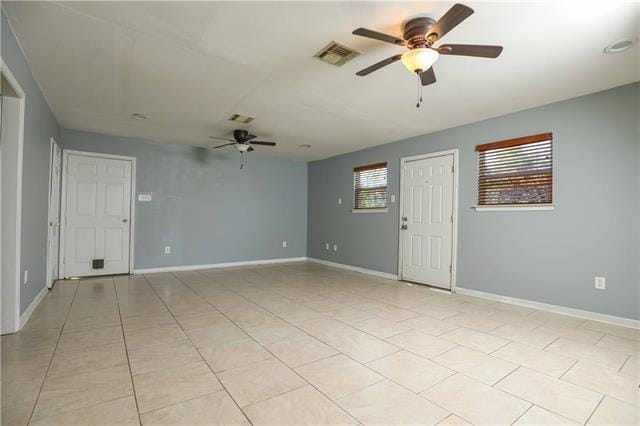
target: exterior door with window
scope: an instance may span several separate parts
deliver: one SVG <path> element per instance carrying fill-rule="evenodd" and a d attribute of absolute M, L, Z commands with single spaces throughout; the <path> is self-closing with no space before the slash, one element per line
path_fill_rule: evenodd
<path fill-rule="evenodd" d="M 130 224 L 132 169 L 132 161 L 86 155 L 69 154 L 66 163 L 66 187 L 64 273 L 65 277 L 78 276 L 103 275 L 129 273 Z"/>
<path fill-rule="evenodd" d="M 402 279 L 446 289 L 450 289 L 452 280 L 453 214 L 453 200 L 454 178 L 453 167 L 454 161 L 453 154 L 404 162 L 401 186 L 403 201 L 401 223 L 402 265 Z"/>

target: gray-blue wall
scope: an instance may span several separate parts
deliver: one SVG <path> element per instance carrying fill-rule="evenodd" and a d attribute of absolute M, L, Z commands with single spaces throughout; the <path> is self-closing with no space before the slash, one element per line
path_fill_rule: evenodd
<path fill-rule="evenodd" d="M 169 266 L 199 265 L 227 262 L 298 257 L 306 257 L 307 183 L 307 163 L 251 154 L 244 169 L 240 171 L 240 154 L 231 147 L 216 151 L 188 146 L 148 142 L 143 140 L 62 129 L 61 134 L 63 149 L 69 149 L 137 157 L 136 193 L 152 193 L 152 202 L 136 202 L 135 235 L 135 265 L 136 269 Z M 171 246 L 171 254 L 163 255 L 163 247 Z M 282 241 L 287 241 L 287 248 L 282 247 Z"/>
<path fill-rule="evenodd" d="M 59 129 L 58 124 L 32 75 L 31 71 L 10 27 L 3 10 L 0 17 L 1 44 L 0 54 L 25 93 L 25 121 L 23 155 L 21 258 L 21 282 L 23 282 L 25 269 L 29 271 L 27 285 L 21 285 L 20 304 L 21 314 L 26 309 L 37 294 L 45 287 L 46 275 L 46 262 L 49 174 L 50 150 L 50 138 L 53 137 L 59 141 Z"/>
<path fill-rule="evenodd" d="M 399 163 L 401 157 L 456 148 L 460 149 L 457 285 L 466 288 L 630 318 L 639 318 L 638 300 L 639 276 L 639 136 L 638 132 L 640 85 L 636 83 L 602 92 L 331 158 L 309 163 L 308 256 L 393 274 L 397 274 L 399 218 L 398 204 L 390 204 L 388 213 L 350 214 L 353 186 L 352 167 L 384 161 L 388 162 L 388 182 L 390 193 L 399 195 Z M 477 197 L 477 158 L 474 148 L 476 144 L 543 132 L 554 132 L 554 202 L 557 208 L 553 211 L 477 212 L 472 209 Z M 607 280 L 606 292 L 594 289 L 594 276 L 604 276 Z M 325 251 L 325 243 L 338 244 L 338 252 Z M 338 206 L 337 198 L 342 196 L 343 204 Z"/>

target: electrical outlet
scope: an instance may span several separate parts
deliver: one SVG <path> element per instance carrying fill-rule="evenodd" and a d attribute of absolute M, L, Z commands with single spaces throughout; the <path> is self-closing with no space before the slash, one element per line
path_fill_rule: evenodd
<path fill-rule="evenodd" d="M 28 272 L 30 271 L 26 270 L 24 272 L 24 278 L 23 283 L 25 286 L 28 282 Z"/>
<path fill-rule="evenodd" d="M 169 246 L 165 246 L 164 249 L 164 254 L 170 254 L 171 252 L 171 247 Z"/>
<path fill-rule="evenodd" d="M 282 247 L 285 248 L 287 247 L 287 241 L 283 241 L 282 243 Z"/>
<path fill-rule="evenodd" d="M 341 205 L 342 203 L 342 198 L 338 198 L 338 204 Z"/>
<path fill-rule="evenodd" d="M 328 250 L 330 249 L 330 244 L 328 243 L 325 244 L 325 249 Z"/>
<path fill-rule="evenodd" d="M 606 282 L 605 277 L 595 277 L 595 288 L 601 290 L 605 290 L 606 288 Z"/>
<path fill-rule="evenodd" d="M 335 253 L 338 249 L 338 245 L 334 244 L 333 246 L 333 250 Z"/>

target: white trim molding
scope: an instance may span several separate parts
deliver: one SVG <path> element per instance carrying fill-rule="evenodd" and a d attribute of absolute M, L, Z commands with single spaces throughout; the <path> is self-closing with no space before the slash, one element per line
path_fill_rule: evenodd
<path fill-rule="evenodd" d="M 335 262 L 328 261 L 315 258 L 307 258 L 307 260 L 313 262 L 329 266 L 347 270 L 361 273 L 375 276 L 388 279 L 395 280 L 399 280 L 397 275 L 369 269 L 343 264 Z"/>
<path fill-rule="evenodd" d="M 19 330 L 21 330 L 26 324 L 32 314 L 47 294 L 49 290 L 47 286 L 44 286 L 38 294 L 34 298 L 30 304 L 26 309 L 20 316 L 20 325 Z"/>
<path fill-rule="evenodd" d="M 18 332 L 21 328 L 21 303 L 20 299 L 22 276 L 21 252 L 22 224 L 22 192 L 24 161 L 24 143 L 26 100 L 26 94 L 2 57 L 0 55 L 0 64 L 2 73 L 16 93 L 18 100 L 18 137 L 16 175 L 16 210 L 15 227 L 16 231 L 15 242 L 15 256 L 14 263 L 15 267 L 14 294 L 14 311 L 12 317 L 12 324 L 2 324 L 3 328 L 0 332 L 5 333 Z"/>
<path fill-rule="evenodd" d="M 471 289 L 458 287 L 456 293 L 497 301 L 504 303 L 526 307 L 549 312 L 561 314 L 578 318 L 602 322 L 614 325 L 636 329 L 640 329 L 640 320 L 637 320 L 583 310 L 557 305 L 550 304 L 512 297 L 495 294 Z"/>
<path fill-rule="evenodd" d="M 485 212 L 508 211 L 547 211 L 555 209 L 555 204 L 535 204 L 519 205 L 476 205 L 471 207 L 477 211 Z"/>
<path fill-rule="evenodd" d="M 142 268 L 133 270 L 133 274 L 143 274 L 154 273 L 169 272 L 188 271 L 220 268 L 244 266 L 274 264 L 306 261 L 307 257 L 296 257 L 294 258 L 283 258 L 260 260 L 243 261 L 196 265 L 172 266 L 164 267 Z"/>

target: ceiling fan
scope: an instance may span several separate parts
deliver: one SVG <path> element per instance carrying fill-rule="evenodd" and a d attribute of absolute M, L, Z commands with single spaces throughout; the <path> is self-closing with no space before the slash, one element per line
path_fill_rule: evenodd
<path fill-rule="evenodd" d="M 276 142 L 256 141 L 254 140 L 257 136 L 250 133 L 246 130 L 242 129 L 237 129 L 233 131 L 233 139 L 224 138 L 212 136 L 208 138 L 222 140 L 230 142 L 212 148 L 216 149 L 228 146 L 235 145 L 236 149 L 242 153 L 254 151 L 253 145 L 275 146 Z"/>
<path fill-rule="evenodd" d="M 419 80 L 419 98 L 416 106 L 419 107 L 422 100 L 421 87 L 437 82 L 432 66 L 437 60 L 440 55 L 449 55 L 497 58 L 503 50 L 503 46 L 458 44 L 445 44 L 435 47 L 434 43 L 440 39 L 467 18 L 474 13 L 473 9 L 461 4 L 455 4 L 437 21 L 427 17 L 420 17 L 409 20 L 404 27 L 403 39 L 398 37 L 363 28 L 359 28 L 353 31 L 354 35 L 370 38 L 408 48 L 409 50 L 403 54 L 398 54 L 390 57 L 357 72 L 357 76 L 365 76 L 383 67 L 401 60 L 410 72 L 418 74 Z"/>

